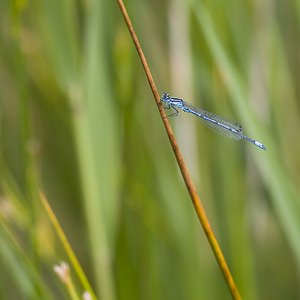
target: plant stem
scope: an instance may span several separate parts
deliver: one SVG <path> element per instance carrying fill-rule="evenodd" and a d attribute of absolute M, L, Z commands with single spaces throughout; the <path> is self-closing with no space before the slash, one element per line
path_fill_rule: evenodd
<path fill-rule="evenodd" d="M 215 235 L 211 227 L 208 219 L 199 196 L 198 195 L 196 189 L 182 155 L 173 132 L 160 101 L 160 96 L 158 92 L 153 78 L 148 64 L 128 14 L 124 4 L 122 0 L 117 0 L 119 6 L 132 38 L 141 61 L 154 97 L 166 131 L 182 175 L 200 222 L 217 261 L 229 288 L 233 299 L 241 299 L 240 295 L 231 273 Z"/>

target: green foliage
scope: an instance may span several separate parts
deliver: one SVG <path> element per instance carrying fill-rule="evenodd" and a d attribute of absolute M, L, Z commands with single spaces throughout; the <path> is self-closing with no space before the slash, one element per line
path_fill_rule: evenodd
<path fill-rule="evenodd" d="M 0 259 L 2 270 L 0 277 L 0 299 L 68 299 L 67 290 L 52 270 L 61 260 L 70 262 L 39 200 L 38 187 L 44 191 L 90 282 L 99 299 L 229 299 L 230 295 L 197 219 L 177 167 L 138 57 L 116 2 L 112 1 L 72 1 L 68 0 L 18 1 L 0 1 L 0 170 L 1 174 L 0 221 Z M 237 121 L 243 125 L 246 134 L 264 143 L 268 151 L 262 151 L 247 143 L 231 141 L 215 135 L 192 116 L 183 113 L 171 120 L 181 148 L 231 270 L 244 299 L 299 299 L 298 279 L 300 260 L 300 206 L 299 201 L 300 155 L 300 140 L 296 131 L 300 128 L 299 87 L 299 38 L 300 7 L 297 1 L 178 1 L 156 1 L 126 1 L 127 6 L 158 88 L 197 106 Z M 85 289 L 71 266 L 70 273 L 80 296 Z"/>

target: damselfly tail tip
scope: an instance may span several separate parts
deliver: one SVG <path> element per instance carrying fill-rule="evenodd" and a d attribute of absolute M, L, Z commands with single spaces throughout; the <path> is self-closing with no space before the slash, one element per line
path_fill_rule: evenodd
<path fill-rule="evenodd" d="M 268 148 L 264 147 L 266 146 L 261 143 L 257 141 L 254 141 L 254 144 L 258 147 L 263 150 L 266 150 Z"/>
<path fill-rule="evenodd" d="M 265 145 L 259 142 L 244 135 L 245 136 L 241 137 L 248 141 L 260 148 L 260 149 L 265 150 L 266 150 L 266 149 Z"/>

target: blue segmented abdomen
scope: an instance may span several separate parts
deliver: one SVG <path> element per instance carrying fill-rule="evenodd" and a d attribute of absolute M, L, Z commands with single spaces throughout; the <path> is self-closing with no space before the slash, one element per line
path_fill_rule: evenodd
<path fill-rule="evenodd" d="M 200 117 L 204 124 L 213 131 L 219 134 L 232 139 L 239 140 L 243 138 L 244 138 L 242 126 L 236 123 L 214 114 L 201 109 L 198 109 L 184 102 L 184 106 L 189 110 L 185 109 L 185 111 L 191 113 Z"/>

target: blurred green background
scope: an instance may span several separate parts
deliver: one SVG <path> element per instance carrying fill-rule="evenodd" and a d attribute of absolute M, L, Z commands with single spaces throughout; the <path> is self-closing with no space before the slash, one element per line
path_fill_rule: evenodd
<path fill-rule="evenodd" d="M 53 271 L 53 265 L 69 260 L 39 200 L 38 187 L 44 191 L 99 299 L 230 299 L 229 292 L 198 221 L 182 179 L 139 60 L 116 1 L 87 0 L 77 1 L 66 0 L 14 1 L 0 0 L 0 162 L 1 168 L 0 221 L 0 299 L 69 299 L 68 293 Z M 268 146 L 265 152 L 246 142 L 237 142 L 215 135 L 193 116 L 182 113 L 176 118 L 170 119 L 180 146 L 230 268 L 244 299 L 300 299 L 300 205 L 299 201 L 300 159 L 300 87 L 299 83 L 300 69 L 300 1 L 250 0 L 160 1 L 133 0 L 125 2 L 160 92 L 167 92 L 197 106 L 242 123 L 247 134 Z M 82 294 L 84 290 L 71 267 L 71 274 L 78 293 Z"/>

